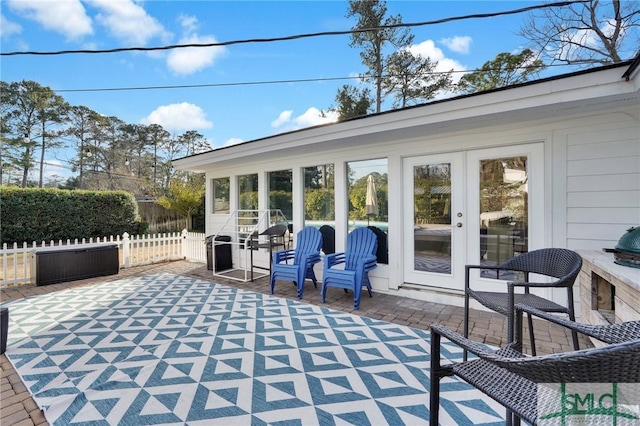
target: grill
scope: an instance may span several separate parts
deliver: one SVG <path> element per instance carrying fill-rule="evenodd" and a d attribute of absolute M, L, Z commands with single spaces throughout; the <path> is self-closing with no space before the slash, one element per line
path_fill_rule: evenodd
<path fill-rule="evenodd" d="M 630 253 L 616 250 L 614 253 L 615 263 L 622 265 L 640 268 L 640 254 L 634 253 Z"/>
<path fill-rule="evenodd" d="M 614 253 L 615 263 L 625 266 L 640 268 L 640 226 L 629 228 L 626 232 L 620 239 L 614 249 L 605 249 L 605 251 Z"/>

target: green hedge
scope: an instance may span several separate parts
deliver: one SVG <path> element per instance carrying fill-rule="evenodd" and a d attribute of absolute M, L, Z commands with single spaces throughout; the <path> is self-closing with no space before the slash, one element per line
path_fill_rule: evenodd
<path fill-rule="evenodd" d="M 137 235 L 140 225 L 140 220 L 135 199 L 132 194 L 122 191 L 92 191 L 3 187 L 0 190 L 0 243 L 24 242 L 75 239 L 121 235 L 125 232 Z"/>
<path fill-rule="evenodd" d="M 320 189 L 313 189 L 305 191 L 305 219 L 310 220 L 335 220 L 335 195 L 333 189 L 326 189 L 322 188 Z"/>

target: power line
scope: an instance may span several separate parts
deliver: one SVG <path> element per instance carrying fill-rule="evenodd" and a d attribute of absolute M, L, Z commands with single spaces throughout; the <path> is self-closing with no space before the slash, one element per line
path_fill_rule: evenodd
<path fill-rule="evenodd" d="M 276 80 L 271 80 L 247 82 L 213 83 L 200 84 L 182 85 L 152 86 L 137 86 L 127 87 L 105 88 L 73 89 L 69 89 L 53 90 L 57 93 L 70 92 L 97 92 L 120 91 L 153 90 L 176 89 L 196 88 L 215 87 L 249 86 L 254 85 L 280 84 L 289 83 L 314 82 L 324 81 L 347 80 L 356 78 L 360 78 L 351 76 L 352 77 L 338 77 L 316 78 L 298 79 Z"/>
<path fill-rule="evenodd" d="M 91 169 L 93 163 L 89 163 L 84 165 L 87 167 L 83 169 L 83 173 L 90 174 L 106 174 L 110 176 L 120 177 L 141 180 L 143 180 L 143 178 L 132 175 L 120 173 L 114 171 L 94 170 Z M 73 172 L 77 172 L 77 170 L 74 171 L 72 167 L 56 163 L 52 163 L 45 160 L 41 162 L 37 160 L 33 160 L 32 163 L 37 166 L 38 165 L 43 164 L 43 165 L 66 170 Z M 37 170 L 33 168 L 29 168 L 31 172 L 36 172 Z M 72 164 L 71 162 L 64 160 L 57 160 L 60 161 L 66 162 Z"/>
<path fill-rule="evenodd" d="M 370 77 L 358 76 L 349 76 L 347 77 L 328 77 L 310 78 L 254 81 L 242 82 L 212 83 L 177 85 L 149 86 L 133 86 L 123 87 L 101 88 L 58 89 L 51 89 L 57 93 L 99 92 L 128 91 L 155 90 L 178 89 L 201 88 L 223 87 L 246 86 L 260 85 L 283 84 L 348 80 L 365 80 Z M 485 70 L 478 68 L 469 70 L 436 71 L 423 73 L 420 75 L 436 75 L 452 73 L 468 73 Z M 519 69 L 526 69 L 531 67 L 525 65 L 520 67 L 502 68 L 494 70 L 498 71 L 502 69 L 512 71 Z M 548 64 L 544 68 L 555 67 L 566 67 L 569 65 L 563 64 Z"/>
<path fill-rule="evenodd" d="M 93 54 L 116 53 L 134 51 L 158 51 L 192 47 L 220 47 L 240 44 L 278 42 L 325 36 L 347 35 L 357 33 L 373 32 L 386 29 L 415 27 L 432 25 L 470 19 L 487 18 L 517 14 L 539 9 L 568 6 L 578 3 L 587 3 L 591 0 L 573 0 L 569 1 L 542 4 L 506 11 L 474 14 L 444 18 L 435 20 L 412 23 L 401 23 L 369 28 L 309 33 L 279 37 L 244 39 L 212 43 L 200 43 L 180 44 L 152 47 L 128 47 L 108 49 L 89 49 L 46 51 L 17 51 L 4 53 L 0 52 L 0 56 L 39 55 Z"/>

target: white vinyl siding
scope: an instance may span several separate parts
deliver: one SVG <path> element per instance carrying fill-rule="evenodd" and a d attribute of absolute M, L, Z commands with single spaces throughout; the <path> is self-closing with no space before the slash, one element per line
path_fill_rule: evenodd
<path fill-rule="evenodd" d="M 626 67 L 608 69 L 442 102 L 268 137 L 176 161 L 179 169 L 207 173 L 208 185 L 213 178 L 231 176 L 230 209 L 237 208 L 236 176 L 259 172 L 259 187 L 262 194 L 267 194 L 266 176 L 270 170 L 293 169 L 293 225 L 298 230 L 304 223 L 304 191 L 303 168 L 323 164 L 335 164 L 336 182 L 346 182 L 346 163 L 387 157 L 389 169 L 389 264 L 378 267 L 371 274 L 373 287 L 379 291 L 399 290 L 398 294 L 445 303 L 461 303 L 457 296 L 440 290 L 433 292 L 411 290 L 404 276 L 404 266 L 409 260 L 405 249 L 404 214 L 413 194 L 407 194 L 403 179 L 405 160 L 410 157 L 472 153 L 486 149 L 507 150 L 512 147 L 540 144 L 543 156 L 536 163 L 544 177 L 544 181 L 528 190 L 543 197 L 531 201 L 530 210 L 540 216 L 540 225 L 535 228 L 535 241 L 529 248 L 562 247 L 577 250 L 597 250 L 614 246 L 628 227 L 640 225 L 640 111 L 639 76 L 624 81 L 621 77 Z M 345 185 L 336 185 L 336 248 L 344 247 L 347 228 L 348 199 Z M 211 234 L 220 228 L 227 215 L 213 215 L 208 202 L 207 233 Z M 259 208 L 266 208 L 267 196 L 262 195 Z M 553 297 L 562 304 L 563 293 Z M 463 228 L 471 233 L 471 221 Z M 476 202 L 467 197 L 466 203 Z M 471 253 L 467 259 L 478 257 Z"/>
<path fill-rule="evenodd" d="M 613 248 L 628 227 L 640 225 L 640 134 L 637 123 L 631 120 L 625 120 L 611 123 L 596 130 L 587 128 L 567 135 L 567 195 L 567 246 L 573 249 L 592 249 Z"/>

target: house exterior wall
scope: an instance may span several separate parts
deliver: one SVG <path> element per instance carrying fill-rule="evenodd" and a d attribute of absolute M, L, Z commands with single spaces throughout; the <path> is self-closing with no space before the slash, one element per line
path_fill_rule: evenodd
<path fill-rule="evenodd" d="M 640 219 L 640 133 L 637 121 L 624 114 L 609 114 L 607 123 L 596 126 L 585 124 L 585 126 L 566 136 L 567 177 L 566 181 L 567 189 L 566 195 L 567 237 L 566 244 L 568 248 L 585 250 L 592 249 L 613 248 L 619 239 L 630 226 L 639 226 Z"/>
<path fill-rule="evenodd" d="M 245 165 L 226 168 L 219 166 L 207 173 L 207 195 L 210 196 L 210 179 L 231 176 L 231 206 L 236 205 L 235 176 L 250 173 L 258 173 L 262 197 L 259 208 L 266 208 L 266 172 L 292 168 L 294 179 L 294 225 L 297 230 L 302 223 L 302 168 L 333 162 L 336 172 L 336 182 L 346 181 L 346 162 L 387 157 L 389 178 L 389 264 L 372 271 L 372 283 L 377 291 L 397 291 L 407 296 L 453 303 L 461 303 L 460 294 L 435 291 L 436 295 L 403 286 L 403 205 L 410 201 L 403 192 L 402 161 L 404 157 L 534 143 L 542 143 L 544 147 L 544 206 L 532 206 L 531 209 L 543 209 L 544 232 L 538 247 L 564 247 L 578 250 L 611 247 L 629 226 L 640 224 L 640 107 L 592 112 L 586 115 L 485 127 L 473 130 L 448 132 L 430 136 L 373 143 L 365 149 L 346 146 L 326 151 L 317 149 L 269 161 L 255 161 Z M 346 192 L 344 188 L 336 188 L 336 248 L 341 250 L 345 246 L 346 220 L 341 220 L 341 216 L 346 216 Z M 215 233 L 229 215 L 211 215 L 211 202 L 207 201 L 207 234 Z M 547 295 L 555 298 L 563 296 Z"/>
<path fill-rule="evenodd" d="M 565 121 L 553 131 L 551 154 L 552 172 L 554 176 L 551 191 L 553 195 L 550 228 L 550 245 L 575 250 L 599 250 L 615 247 L 618 240 L 629 227 L 640 225 L 640 106 L 603 112 Z M 579 290 L 577 285 L 573 290 L 577 313 L 579 311 Z M 559 291 L 551 297 L 559 303 L 564 303 L 564 297 Z"/>
<path fill-rule="evenodd" d="M 475 172 L 467 171 L 468 177 L 477 174 L 477 161 L 490 152 L 494 158 L 502 158 L 501 148 L 505 147 L 505 153 L 528 152 L 537 159 L 532 166 L 536 178 L 529 181 L 529 202 L 530 220 L 529 250 L 545 247 L 562 247 L 578 250 L 600 249 L 614 246 L 626 229 L 640 223 L 640 82 L 637 65 L 619 65 L 465 97 L 282 134 L 178 160 L 174 163 L 180 169 L 207 173 L 206 234 L 215 234 L 229 216 L 212 214 L 211 179 L 231 177 L 230 205 L 232 212 L 237 204 L 236 176 L 257 172 L 260 194 L 259 209 L 267 209 L 267 172 L 291 168 L 293 179 L 293 224 L 296 231 L 304 224 L 304 167 L 333 163 L 337 185 L 335 189 L 336 229 L 336 250 L 342 250 L 346 244 L 348 199 L 346 166 L 348 162 L 386 158 L 388 170 L 388 232 L 389 264 L 380 266 L 370 274 L 375 290 L 450 304 L 462 304 L 461 289 L 412 285 L 404 278 L 405 250 L 413 246 L 402 240 L 412 234 L 405 231 L 405 206 L 411 206 L 413 194 L 407 193 L 403 179 L 410 179 L 403 169 L 406 158 L 439 154 L 441 158 L 463 157 L 462 163 L 475 165 Z M 472 211 L 468 207 L 463 230 L 468 237 L 479 234 Z M 470 249 L 463 253 L 466 263 L 477 263 L 479 250 L 474 244 L 467 244 Z M 478 195 L 471 197 L 474 181 L 467 180 L 466 206 L 478 206 Z M 563 302 L 561 294 L 543 294 Z"/>

